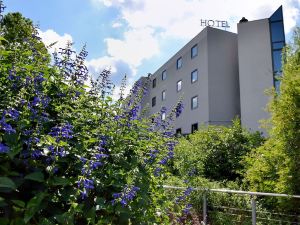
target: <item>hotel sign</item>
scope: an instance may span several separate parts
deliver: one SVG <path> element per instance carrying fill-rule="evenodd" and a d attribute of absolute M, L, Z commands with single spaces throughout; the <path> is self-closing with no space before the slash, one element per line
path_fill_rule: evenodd
<path fill-rule="evenodd" d="M 228 21 L 214 20 L 207 20 L 201 19 L 200 22 L 201 22 L 201 26 L 206 26 L 204 27 L 208 26 L 213 27 L 223 28 L 227 29 L 225 28 L 230 28 L 229 24 L 228 26 Z"/>

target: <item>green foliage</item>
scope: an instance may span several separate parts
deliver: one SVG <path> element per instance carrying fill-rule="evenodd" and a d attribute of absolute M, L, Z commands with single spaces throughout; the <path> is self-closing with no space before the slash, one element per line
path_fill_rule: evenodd
<path fill-rule="evenodd" d="M 245 176 L 251 190 L 259 191 L 283 193 L 296 194 L 300 194 L 300 153 L 300 65 L 300 31 L 298 27 L 295 33 L 295 40 L 293 46 L 286 47 L 285 54 L 285 61 L 283 69 L 283 76 L 279 78 L 281 79 L 280 94 L 273 93 L 273 98 L 269 106 L 271 117 L 271 125 L 270 136 L 264 145 L 254 150 L 245 160 L 247 167 Z M 299 211 L 300 202 L 295 200 L 285 199 L 278 202 L 286 203 L 284 209 L 289 209 Z M 273 200 L 273 203 L 278 200 Z"/>
<path fill-rule="evenodd" d="M 235 180 L 240 177 L 240 172 L 243 168 L 241 161 L 242 157 L 246 155 L 251 149 L 261 145 L 263 139 L 259 133 L 251 133 L 242 128 L 239 120 L 234 120 L 233 125 L 229 127 L 217 126 L 213 126 L 203 127 L 198 131 L 187 138 L 181 138 L 176 148 L 175 161 L 175 168 L 181 176 L 191 180 L 193 176 L 198 176 L 212 180 L 218 181 L 229 180 Z"/>

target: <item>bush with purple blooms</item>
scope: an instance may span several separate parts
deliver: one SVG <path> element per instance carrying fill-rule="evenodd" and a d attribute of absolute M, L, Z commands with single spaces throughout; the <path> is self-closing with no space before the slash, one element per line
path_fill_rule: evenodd
<path fill-rule="evenodd" d="M 84 63 L 87 54 L 85 46 L 78 55 L 74 52 L 71 44 L 55 53 L 52 61 L 31 22 L 17 14 L 7 14 L 1 21 L 0 35 L 0 224 L 155 224 L 166 224 L 169 219 L 167 214 L 172 204 L 167 200 L 163 189 L 159 187 L 168 176 L 168 167 L 174 155 L 175 140 L 167 129 L 156 128 L 160 125 L 166 128 L 166 122 L 160 120 L 160 115 L 155 115 L 153 119 L 157 124 L 140 117 L 141 113 L 140 103 L 145 93 L 144 86 L 140 82 L 134 86 L 129 97 L 113 101 L 111 95 L 113 86 L 109 78 L 110 71 L 103 71 L 96 80 L 91 79 Z M 181 110 L 181 106 L 170 114 L 178 116 Z M 23 32 L 12 32 L 18 29 L 27 29 Z"/>

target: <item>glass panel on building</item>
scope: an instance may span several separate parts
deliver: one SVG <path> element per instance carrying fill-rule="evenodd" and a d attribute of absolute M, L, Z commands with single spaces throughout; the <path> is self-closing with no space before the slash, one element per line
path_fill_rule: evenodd
<path fill-rule="evenodd" d="M 165 69 L 162 73 L 162 80 L 165 80 L 167 76 L 166 70 Z"/>
<path fill-rule="evenodd" d="M 282 6 L 280 6 L 273 14 L 270 18 L 271 23 L 272 22 L 276 21 L 283 20 Z"/>
<path fill-rule="evenodd" d="M 156 97 L 153 97 L 152 100 L 152 106 L 153 108 L 156 104 Z"/>
<path fill-rule="evenodd" d="M 155 88 L 156 86 L 156 79 L 157 78 L 153 79 L 152 83 L 152 87 Z"/>
<path fill-rule="evenodd" d="M 282 7 L 279 7 L 269 19 L 271 35 L 272 47 L 272 56 L 273 66 L 274 86 L 277 92 L 278 94 L 279 92 L 280 80 L 277 80 L 276 76 L 277 77 L 282 75 L 282 53 L 285 42 L 284 26 L 283 19 Z"/>
<path fill-rule="evenodd" d="M 196 109 L 198 106 L 198 96 L 194 96 L 191 101 L 191 107 L 192 109 Z"/>
<path fill-rule="evenodd" d="M 282 54 L 281 50 L 275 50 L 277 51 L 273 51 L 273 69 L 274 73 L 277 73 L 281 71 L 282 69 Z"/>
<path fill-rule="evenodd" d="M 197 81 L 198 79 L 198 70 L 197 69 L 195 70 L 191 73 L 191 82 L 193 83 Z"/>
<path fill-rule="evenodd" d="M 181 57 L 177 59 L 177 69 L 180 69 L 182 66 L 182 57 Z"/>
<path fill-rule="evenodd" d="M 193 133 L 198 130 L 198 123 L 194 123 L 193 125 L 192 123 L 191 129 L 191 133 Z"/>
<path fill-rule="evenodd" d="M 181 91 L 182 87 L 182 81 L 181 80 L 177 82 L 177 92 Z"/>
<path fill-rule="evenodd" d="M 163 102 L 166 98 L 166 91 L 164 91 L 166 90 L 162 91 L 162 100 Z"/>
<path fill-rule="evenodd" d="M 273 51 L 274 50 L 281 49 L 284 47 L 285 43 L 281 41 L 282 42 L 276 42 L 272 44 Z"/>
<path fill-rule="evenodd" d="M 198 45 L 197 44 L 195 45 L 191 48 L 191 58 L 193 58 L 197 56 L 198 54 Z"/>
<path fill-rule="evenodd" d="M 283 21 L 281 21 L 279 22 L 271 23 L 272 38 L 272 42 L 276 42 L 281 41 L 284 39 L 284 32 Z"/>

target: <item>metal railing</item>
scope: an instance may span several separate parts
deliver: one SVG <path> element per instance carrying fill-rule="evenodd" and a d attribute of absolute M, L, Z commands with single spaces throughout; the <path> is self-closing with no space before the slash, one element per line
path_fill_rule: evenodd
<path fill-rule="evenodd" d="M 203 225 L 207 225 L 208 214 L 207 205 L 207 197 L 205 193 L 206 192 L 213 192 L 226 193 L 243 195 L 247 195 L 251 197 L 251 217 L 252 225 L 256 225 L 257 218 L 256 211 L 256 197 L 259 196 L 280 197 L 295 198 L 300 199 L 300 195 L 292 195 L 284 194 L 272 193 L 258 192 L 242 191 L 238 190 L 220 189 L 199 188 L 192 188 L 192 190 L 199 191 L 204 191 L 203 195 L 203 199 L 202 212 L 203 220 L 201 221 Z M 164 190 L 165 189 L 186 190 L 187 187 L 179 187 L 175 186 L 163 185 Z"/>

